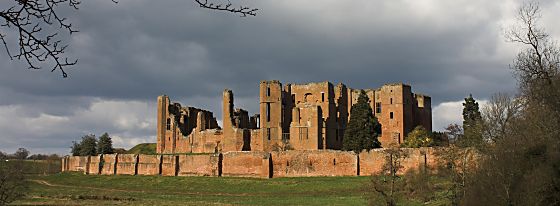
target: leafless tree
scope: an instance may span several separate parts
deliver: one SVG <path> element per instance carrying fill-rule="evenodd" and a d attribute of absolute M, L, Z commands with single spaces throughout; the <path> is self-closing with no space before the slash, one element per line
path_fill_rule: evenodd
<path fill-rule="evenodd" d="M 439 175 L 446 176 L 452 181 L 447 191 L 447 196 L 451 201 L 451 205 L 459 205 L 465 193 L 465 188 L 469 179 L 470 179 L 471 173 L 476 164 L 478 153 L 474 148 L 466 147 L 468 148 L 462 148 L 452 144 L 448 147 L 443 147 L 436 152 L 438 171 Z"/>
<path fill-rule="evenodd" d="M 385 162 L 382 169 L 383 174 L 379 176 L 372 176 L 371 188 L 373 189 L 373 193 L 369 203 L 374 204 L 379 204 L 379 201 L 384 201 L 387 206 L 393 206 L 397 205 L 396 201 L 396 197 L 397 189 L 402 187 L 402 181 L 398 181 L 401 177 L 397 174 L 403 169 L 402 161 L 408 157 L 407 152 L 403 150 L 396 145 L 391 145 L 390 147 L 384 150 L 385 158 Z"/>
<path fill-rule="evenodd" d="M 449 143 L 454 143 L 464 135 L 463 129 L 462 126 L 461 126 L 457 124 L 449 124 L 445 129 L 444 133 L 447 137 L 447 139 L 451 142 Z"/>
<path fill-rule="evenodd" d="M 513 98 L 502 95 L 494 98 L 490 108 L 485 112 L 486 120 L 491 136 L 495 136 L 479 162 L 477 168 L 467 181 L 463 201 L 464 205 L 560 205 L 560 168 L 558 164 L 560 160 L 560 76 L 559 49 L 544 30 L 536 23 L 540 16 L 540 10 L 537 3 L 527 3 L 520 7 L 518 14 L 519 25 L 514 27 L 506 35 L 507 39 L 513 42 L 520 43 L 526 47 L 518 55 L 511 66 L 519 81 L 520 89 L 520 97 Z"/>
<path fill-rule="evenodd" d="M 28 189 L 24 174 L 23 173 L 23 160 L 12 160 L 10 161 L 4 161 L 0 162 L 0 205 L 5 205 L 16 200 L 20 198 L 24 195 L 26 190 Z"/>
<path fill-rule="evenodd" d="M 495 142 L 496 140 L 501 139 L 506 135 L 508 131 L 511 131 L 512 124 L 515 118 L 516 118 L 521 114 L 522 110 L 523 101 L 522 97 L 513 97 L 505 93 L 497 93 L 491 97 L 489 104 L 484 106 L 482 110 L 482 114 L 484 121 L 485 126 L 484 133 L 485 138 L 491 142 Z"/>
<path fill-rule="evenodd" d="M 65 33 L 72 34 L 78 31 L 66 17 L 60 15 L 60 10 L 66 8 L 77 10 L 82 0 L 3 0 L 11 3 L 2 2 L 7 8 L 0 8 L 0 16 L 3 21 L 0 24 L 0 28 L 5 29 L 0 31 L 0 38 L 10 59 L 24 60 L 27 64 L 29 69 L 40 69 L 42 64 L 50 64 L 51 72 L 60 71 L 63 77 L 67 77 L 66 69 L 77 64 L 77 59 L 70 59 L 64 54 L 68 46 L 61 38 L 61 33 Z M 255 16 L 258 9 L 244 6 L 235 7 L 228 0 L 228 3 L 216 3 L 206 0 L 194 0 L 200 7 L 213 10 L 217 10 L 240 14 L 242 16 Z M 17 38 L 17 43 L 10 39 Z M 13 33 L 14 37 L 7 36 Z M 110 0 L 116 3 L 116 0 Z"/>
<path fill-rule="evenodd" d="M 528 97 L 528 100 L 533 100 L 547 104 L 554 108 L 560 107 L 560 96 L 558 92 L 542 92 L 545 91 L 553 91 L 558 89 L 560 70 L 560 52 L 558 47 L 555 42 L 551 40 L 549 36 L 543 28 L 539 27 L 538 21 L 541 17 L 539 5 L 535 2 L 531 2 L 520 7 L 517 13 L 518 25 L 514 25 L 505 35 L 507 40 L 525 45 L 528 47 L 520 52 L 511 67 L 518 78 L 522 92 Z"/>

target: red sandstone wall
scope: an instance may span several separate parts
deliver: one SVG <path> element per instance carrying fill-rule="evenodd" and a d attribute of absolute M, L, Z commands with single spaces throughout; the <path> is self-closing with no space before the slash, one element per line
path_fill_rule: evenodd
<path fill-rule="evenodd" d="M 402 168 L 397 173 L 402 174 L 412 169 L 420 169 L 426 167 L 430 169 L 437 169 L 438 162 L 436 153 L 437 149 L 435 148 L 402 148 L 403 153 L 407 156 L 403 160 L 402 158 L 401 163 Z M 383 167 L 386 161 L 387 154 L 384 149 L 375 149 L 368 152 L 364 151 L 359 154 L 360 168 L 360 176 L 365 176 L 375 174 L 379 174 L 383 171 Z"/>
<path fill-rule="evenodd" d="M 106 154 L 102 156 L 103 160 L 103 166 L 101 170 L 101 174 L 106 175 L 114 175 L 115 173 L 115 161 L 117 157 L 117 154 Z"/>
<path fill-rule="evenodd" d="M 411 169 L 420 169 L 424 167 L 427 160 L 427 156 L 425 154 L 425 150 L 421 149 L 403 148 L 403 150 L 407 156 L 407 157 L 402 160 L 401 161 L 401 166 L 403 167 L 402 169 L 397 172 L 401 174 L 402 174 Z"/>
<path fill-rule="evenodd" d="M 136 165 L 137 155 L 133 154 L 119 154 L 117 157 L 117 174 L 134 175 L 136 174 Z"/>
<path fill-rule="evenodd" d="M 252 177 L 256 177 L 269 178 L 270 163 L 269 165 L 270 158 L 269 153 L 265 152 L 228 152 L 223 154 L 222 169 L 222 176 Z"/>
<path fill-rule="evenodd" d="M 366 176 L 374 174 L 378 174 L 382 172 L 383 165 L 385 161 L 385 155 L 382 151 L 384 150 L 382 149 L 373 149 L 375 150 L 371 150 L 368 152 L 364 151 L 359 154 L 359 164 L 360 176 Z"/>
<path fill-rule="evenodd" d="M 156 175 L 160 174 L 159 167 L 160 169 L 160 156 L 158 155 L 146 155 L 140 154 L 138 157 L 138 170 L 137 174 L 140 175 Z"/>
<path fill-rule="evenodd" d="M 332 150 L 296 150 L 270 153 L 253 151 L 249 152 L 227 152 L 222 155 L 222 160 L 220 166 L 220 156 L 216 154 L 208 155 L 138 155 L 137 175 L 156 175 L 161 174 L 165 176 L 220 176 L 220 170 L 223 176 L 258 177 L 264 178 L 275 177 L 322 176 L 354 176 L 358 174 L 363 176 L 381 173 L 386 160 L 386 149 L 376 149 L 368 152 L 365 151 L 359 154 L 359 159 L 351 152 Z M 426 166 L 431 169 L 436 169 L 439 163 L 438 154 L 445 152 L 445 148 L 421 148 L 417 149 L 401 148 L 407 157 L 401 161 L 403 168 L 399 171 L 400 175 L 411 169 L 418 169 Z M 123 155 L 104 155 L 103 159 L 104 163 L 100 174 L 110 175 L 115 173 L 115 160 L 117 160 L 116 169 L 117 174 L 135 175 L 135 155 L 121 154 Z M 88 157 L 67 157 L 65 161 L 67 171 L 86 171 L 90 174 L 99 174 L 100 156 L 92 156 Z M 477 155 L 470 155 L 469 158 L 473 159 Z"/>
<path fill-rule="evenodd" d="M 189 136 L 180 140 L 177 145 L 176 152 L 179 153 L 190 153 L 188 152 L 197 153 L 214 153 L 216 150 L 221 151 L 224 146 L 224 137 L 223 130 L 215 129 L 209 129 L 202 131 L 198 131 L 195 129 Z"/>
<path fill-rule="evenodd" d="M 89 161 L 88 171 L 87 173 L 89 174 L 96 175 L 100 173 L 100 156 L 89 156 L 90 160 Z"/>
<path fill-rule="evenodd" d="M 176 176 L 178 171 L 177 162 L 179 156 L 173 155 L 162 155 L 162 157 L 161 162 L 162 160 L 161 167 L 161 174 L 164 176 Z"/>
<path fill-rule="evenodd" d="M 259 129 L 253 129 L 255 130 L 251 130 L 250 146 L 250 150 L 253 151 L 263 151 L 263 139 L 261 135 L 261 130 Z"/>
<path fill-rule="evenodd" d="M 87 168 L 87 156 L 68 156 L 66 162 L 67 167 L 66 165 L 68 171 L 75 171 L 86 172 Z"/>
<path fill-rule="evenodd" d="M 358 167 L 356 154 L 350 152 L 331 150 L 317 150 L 309 151 L 294 151 L 272 152 L 273 173 L 273 177 L 290 177 L 313 176 L 356 176 Z"/>
<path fill-rule="evenodd" d="M 181 176 L 219 176 L 219 155 L 215 154 L 208 155 L 179 155 L 179 168 L 178 175 Z"/>

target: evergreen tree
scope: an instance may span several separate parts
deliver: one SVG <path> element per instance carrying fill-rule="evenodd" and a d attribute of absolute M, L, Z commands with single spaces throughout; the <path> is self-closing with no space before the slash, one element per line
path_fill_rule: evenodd
<path fill-rule="evenodd" d="M 475 126 L 476 123 L 481 120 L 481 115 L 478 102 L 472 97 L 472 94 L 470 94 L 469 97 L 465 98 L 465 103 L 463 103 L 463 128 L 466 130 Z"/>
<path fill-rule="evenodd" d="M 96 135 L 91 134 L 89 135 L 84 135 L 86 136 L 82 137 L 82 140 L 80 144 L 80 156 L 92 156 L 97 155 L 97 140 L 95 136 Z"/>
<path fill-rule="evenodd" d="M 381 126 L 375 117 L 374 117 L 372 109 L 368 103 L 369 99 L 366 94 L 362 89 L 360 95 L 356 104 L 352 106 L 351 110 L 350 119 L 348 126 L 345 131 L 343 142 L 343 150 L 349 151 L 353 151 L 358 153 L 364 149 L 369 150 L 373 148 L 380 148 L 380 143 L 378 140 L 378 136 L 381 132 Z"/>
<path fill-rule="evenodd" d="M 465 98 L 465 102 L 463 104 L 463 126 L 464 134 L 463 138 L 459 140 L 459 145 L 466 147 L 473 146 L 477 146 L 481 145 L 483 141 L 482 138 L 482 119 L 478 103 L 472 96 L 470 93 L 469 97 Z"/>
<path fill-rule="evenodd" d="M 81 144 L 75 141 L 72 142 L 73 145 L 69 148 L 71 148 L 71 152 L 72 156 L 79 156 L 81 151 Z"/>
<path fill-rule="evenodd" d="M 108 133 L 105 133 L 101 136 L 100 137 L 97 146 L 97 150 L 99 154 L 110 154 L 114 153 L 114 149 L 112 145 L 112 140 Z"/>

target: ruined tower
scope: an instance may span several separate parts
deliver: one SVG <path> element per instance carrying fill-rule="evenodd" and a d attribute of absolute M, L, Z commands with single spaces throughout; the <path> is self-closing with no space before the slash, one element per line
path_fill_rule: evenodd
<path fill-rule="evenodd" d="M 280 146 L 282 143 L 282 134 L 283 114 L 282 97 L 283 99 L 282 90 L 282 84 L 278 81 L 274 80 L 272 81 L 262 81 L 260 84 L 260 107 L 260 122 L 261 136 L 263 140 L 263 144 L 264 150 L 271 150 L 271 147 L 275 146 Z"/>

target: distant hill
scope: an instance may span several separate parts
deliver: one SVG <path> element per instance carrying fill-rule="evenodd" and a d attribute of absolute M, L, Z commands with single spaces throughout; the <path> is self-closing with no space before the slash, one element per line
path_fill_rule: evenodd
<path fill-rule="evenodd" d="M 129 154 L 156 154 L 156 143 L 143 143 L 135 146 L 126 152 Z"/>

